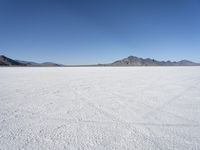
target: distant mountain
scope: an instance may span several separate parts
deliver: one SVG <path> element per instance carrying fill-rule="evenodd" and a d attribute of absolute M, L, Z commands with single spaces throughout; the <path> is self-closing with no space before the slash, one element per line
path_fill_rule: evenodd
<path fill-rule="evenodd" d="M 147 59 L 137 57 L 135 56 L 130 56 L 121 60 L 118 60 L 110 64 L 106 64 L 109 66 L 199 66 L 200 64 L 198 63 L 193 62 L 188 60 L 182 60 L 177 62 L 173 61 L 175 62 L 169 61 L 159 61 L 154 59 L 146 58 Z"/>
<path fill-rule="evenodd" d="M 51 62 L 38 63 L 30 61 L 14 60 L 16 61 L 23 64 L 27 66 L 64 66 L 61 64 L 59 64 Z"/>
<path fill-rule="evenodd" d="M 34 62 L 30 61 L 26 61 L 18 60 L 14 60 L 16 61 L 23 64 L 28 65 L 38 65 L 39 63 Z"/>
<path fill-rule="evenodd" d="M 44 67 L 62 66 L 64 65 L 58 64 L 51 62 L 38 63 L 29 61 L 15 60 L 7 57 L 3 55 L 0 55 L 0 66 L 36 66 L 41 67 L 45 66 Z"/>
<path fill-rule="evenodd" d="M 45 66 L 63 66 L 65 65 L 59 64 L 58 64 L 51 62 L 45 62 L 38 65 Z"/>
<path fill-rule="evenodd" d="M 24 64 L 9 58 L 3 55 L 0 55 L 0 66 L 27 66 Z"/>

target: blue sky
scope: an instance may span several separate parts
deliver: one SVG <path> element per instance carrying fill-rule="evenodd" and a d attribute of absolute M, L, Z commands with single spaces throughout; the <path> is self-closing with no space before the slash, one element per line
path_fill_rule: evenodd
<path fill-rule="evenodd" d="M 50 61 L 66 64 L 86 64 L 107 63 L 131 55 L 147 58 L 148 57 L 160 60 L 173 60 L 188 59 L 193 61 L 200 62 L 200 0 L 0 0 L 0 53 L 12 58 L 35 61 L 37 62 Z"/>

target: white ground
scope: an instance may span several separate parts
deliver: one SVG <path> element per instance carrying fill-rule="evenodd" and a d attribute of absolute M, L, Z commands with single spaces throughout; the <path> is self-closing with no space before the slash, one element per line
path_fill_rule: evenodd
<path fill-rule="evenodd" d="M 76 68 L 34 68 L 0 68 L 0 149 L 15 149 L 80 149 L 78 150 L 86 149 L 117 149 L 121 150 L 132 149 L 164 149 L 162 150 L 173 149 L 185 150 L 192 149 L 200 149 L 200 67 L 104 67 Z"/>

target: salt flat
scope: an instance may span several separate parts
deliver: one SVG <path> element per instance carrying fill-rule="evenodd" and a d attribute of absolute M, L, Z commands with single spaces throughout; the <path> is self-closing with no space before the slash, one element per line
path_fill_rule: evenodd
<path fill-rule="evenodd" d="M 135 149 L 164 149 L 162 150 L 173 149 L 187 150 L 190 149 L 200 149 L 200 67 L 81 67 L 68 68 L 62 67 L 48 68 L 11 67 L 0 68 L 0 149 L 14 149 L 12 150 L 21 149 L 87 149 L 91 150 L 98 149 L 114 149 L 118 150 Z"/>

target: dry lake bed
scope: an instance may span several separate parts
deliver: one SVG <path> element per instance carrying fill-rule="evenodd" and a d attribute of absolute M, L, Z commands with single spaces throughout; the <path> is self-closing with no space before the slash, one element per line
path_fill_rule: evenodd
<path fill-rule="evenodd" d="M 42 149 L 96 150 L 125 150 L 142 149 L 165 150 L 170 149 L 187 150 L 191 149 L 195 150 L 200 149 L 200 67 L 73 67 L 2 67 L 0 70 L 0 150 L 33 149 Z"/>

